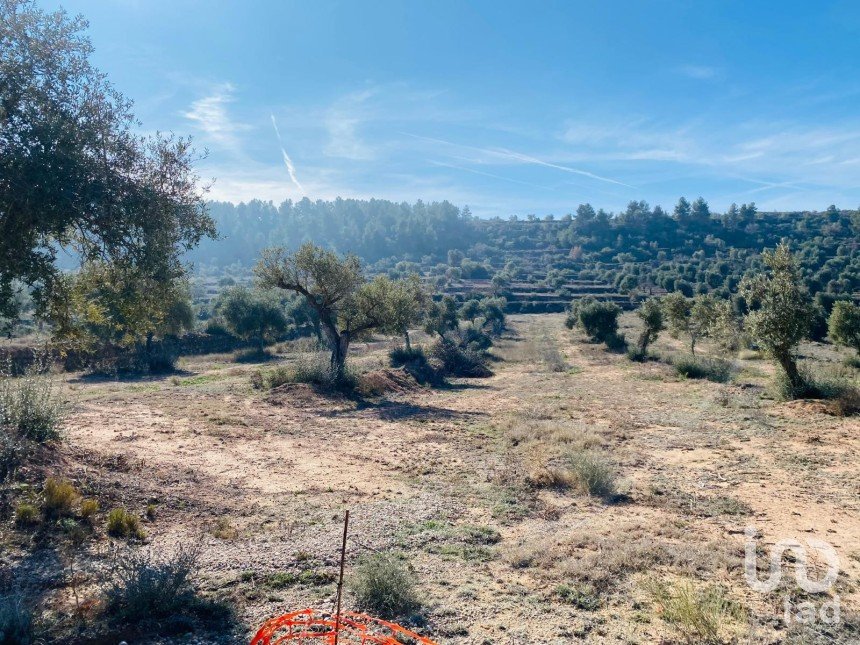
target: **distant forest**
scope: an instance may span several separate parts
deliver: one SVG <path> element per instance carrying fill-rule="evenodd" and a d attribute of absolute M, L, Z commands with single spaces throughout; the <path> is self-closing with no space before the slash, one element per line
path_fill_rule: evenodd
<path fill-rule="evenodd" d="M 591 278 L 614 285 L 621 293 L 631 293 L 646 286 L 687 293 L 717 292 L 725 297 L 733 293 L 745 270 L 758 268 L 760 252 L 787 238 L 801 263 L 809 290 L 843 296 L 860 291 L 860 213 L 831 207 L 819 212 L 759 212 L 754 204 L 732 205 L 726 213 L 713 213 L 701 197 L 691 203 L 682 198 L 670 213 L 641 201 L 631 202 L 623 212 L 612 213 L 584 204 L 565 216 L 483 219 L 472 216 L 469 210 L 444 202 L 406 204 L 383 200 L 287 201 L 278 206 L 261 200 L 238 204 L 213 202 L 208 206 L 222 239 L 204 241 L 188 257 L 202 273 L 219 273 L 228 267 L 238 271 L 253 266 L 263 248 L 276 244 L 294 248 L 309 240 L 341 252 L 355 252 L 376 270 L 393 272 L 398 265 L 438 276 L 451 264 L 449 251 L 455 251 L 455 278 L 484 278 L 521 279 L 516 258 L 527 252 L 548 251 L 546 271 L 575 269 L 581 278 Z"/>

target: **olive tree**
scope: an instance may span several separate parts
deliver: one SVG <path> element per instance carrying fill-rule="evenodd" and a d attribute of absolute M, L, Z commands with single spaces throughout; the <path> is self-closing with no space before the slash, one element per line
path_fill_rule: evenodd
<path fill-rule="evenodd" d="M 766 251 L 761 255 L 768 272 L 745 276 L 739 289 L 751 308 L 745 320 L 746 329 L 758 343 L 781 367 L 792 389 L 796 392 L 803 388 L 804 382 L 798 369 L 795 352 L 799 343 L 808 334 L 813 318 L 813 306 L 793 256 L 787 244 L 783 242 L 772 251 Z"/>
<path fill-rule="evenodd" d="M 663 311 L 670 330 L 674 336 L 685 335 L 689 337 L 691 353 L 695 354 L 696 345 L 700 339 L 709 335 L 716 316 L 716 300 L 711 296 L 702 294 L 690 299 L 685 297 L 679 292 L 672 292 L 663 298 L 662 303 Z"/>
<path fill-rule="evenodd" d="M 393 334 L 400 335 L 404 338 L 406 350 L 411 350 L 409 329 L 423 320 L 430 299 L 423 287 L 417 274 L 413 273 L 392 283 L 388 305 L 389 312 L 384 323 L 381 327 L 383 331 L 387 331 Z"/>
<path fill-rule="evenodd" d="M 659 332 L 664 329 L 663 312 L 660 301 L 654 298 L 646 300 L 637 311 L 637 315 L 643 323 L 643 329 L 639 336 L 637 343 L 638 350 L 641 355 L 645 356 L 649 345 L 657 339 Z"/>
<path fill-rule="evenodd" d="M 285 332 L 288 324 L 283 305 L 274 294 L 241 286 L 227 288 L 214 307 L 224 321 L 226 327 L 234 335 L 245 340 L 256 342 L 260 351 L 264 349 L 266 341 L 272 339 L 274 335 Z"/>
<path fill-rule="evenodd" d="M 840 300 L 835 302 L 828 321 L 828 332 L 831 339 L 838 344 L 853 348 L 860 356 L 860 307 L 852 302 Z"/>
<path fill-rule="evenodd" d="M 343 377 L 350 342 L 375 329 L 387 329 L 391 320 L 392 303 L 400 284 L 382 275 L 369 282 L 363 272 L 359 259 L 353 255 L 339 256 L 333 252 L 307 242 L 293 253 L 281 248 L 266 249 L 254 271 L 261 287 L 281 289 L 301 294 L 316 312 L 331 350 L 331 367 L 334 377 L 340 381 Z"/>

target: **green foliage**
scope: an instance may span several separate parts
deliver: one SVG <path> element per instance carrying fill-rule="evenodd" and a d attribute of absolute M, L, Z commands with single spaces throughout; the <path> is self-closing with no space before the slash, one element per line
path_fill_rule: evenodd
<path fill-rule="evenodd" d="M 473 322 L 474 322 L 477 317 L 482 314 L 483 308 L 479 299 L 475 298 L 470 299 L 465 301 L 460 308 L 459 313 L 460 318 Z"/>
<path fill-rule="evenodd" d="M 787 244 L 781 243 L 773 252 L 763 252 L 763 261 L 768 270 L 768 274 L 756 274 L 745 277 L 741 287 L 742 294 L 752 308 L 746 319 L 746 327 L 753 338 L 781 367 L 793 388 L 802 388 L 803 380 L 797 368 L 795 353 L 798 344 L 808 334 L 813 314 L 813 308 L 810 297 L 801 280 L 799 270 Z"/>
<path fill-rule="evenodd" d="M 356 256 L 348 255 L 342 258 L 327 250 L 307 242 L 293 254 L 280 247 L 266 250 L 254 271 L 262 287 L 280 289 L 301 294 L 316 312 L 331 349 L 331 366 L 340 381 L 344 371 L 350 343 L 375 329 L 389 329 L 393 321 L 402 324 L 416 311 L 409 308 L 420 299 L 417 280 L 394 281 L 381 275 L 368 282 L 365 277 L 360 262 Z"/>
<path fill-rule="evenodd" d="M 249 289 L 240 285 L 225 290 L 220 296 L 214 307 L 215 312 L 223 319 L 226 329 L 233 335 L 246 340 L 255 341 L 261 350 L 266 343 L 287 330 L 288 323 L 283 306 L 275 293 Z"/>
<path fill-rule="evenodd" d="M 391 620 L 407 616 L 419 608 L 420 604 L 410 572 L 399 559 L 388 553 L 376 553 L 363 559 L 358 566 L 351 582 L 351 588 L 356 597 L 357 604 L 361 609 L 381 618 Z"/>
<path fill-rule="evenodd" d="M 492 372 L 489 368 L 483 355 L 473 349 L 463 347 L 452 339 L 446 338 L 439 338 L 431 345 L 429 353 L 431 358 L 438 361 L 445 373 L 452 376 L 476 378 L 483 378 L 492 376 Z"/>
<path fill-rule="evenodd" d="M 14 436 L 42 443 L 59 437 L 59 430 L 67 409 L 54 377 L 48 372 L 49 366 L 45 357 L 37 357 L 24 374 L 18 377 L 11 376 L 11 367 L 7 366 L 5 374 L 0 373 L 0 432 L 8 434 L 9 439 L 0 439 L 5 443 L 14 443 Z"/>
<path fill-rule="evenodd" d="M 39 522 L 39 509 L 33 504 L 26 502 L 19 502 L 15 508 L 15 524 L 24 527 L 31 526 Z"/>
<path fill-rule="evenodd" d="M 573 477 L 573 483 L 581 490 L 589 495 L 607 500 L 611 499 L 615 494 L 615 474 L 610 464 L 603 458 L 590 451 L 578 451 L 567 456 L 567 464 Z"/>
<path fill-rule="evenodd" d="M 720 634 L 723 627 L 730 619 L 740 619 L 744 616 L 739 606 L 728 598 L 722 588 L 713 585 L 698 590 L 689 582 L 673 585 L 666 583 L 654 582 L 648 587 L 652 597 L 660 607 L 662 619 L 673 625 L 689 643 L 721 643 Z"/>
<path fill-rule="evenodd" d="M 213 221 L 208 217 L 193 168 L 194 154 L 188 141 L 158 135 L 142 139 L 128 102 L 89 61 L 93 48 L 83 32 L 87 22 L 60 11 L 45 14 L 32 3 L 12 0 L 0 3 L 0 143 L 0 311 L 9 312 L 13 307 L 13 281 L 37 287 L 34 294 L 44 312 L 50 312 L 58 328 L 72 318 L 65 308 L 68 282 L 55 262 L 59 249 L 67 249 L 85 260 L 103 262 L 163 284 L 173 283 L 185 274 L 181 254 L 215 232 Z"/>
<path fill-rule="evenodd" d="M 677 291 L 666 296 L 662 302 L 664 314 L 670 330 L 675 335 L 683 334 L 689 337 L 691 353 L 695 354 L 695 348 L 698 341 L 702 338 L 710 335 L 716 320 L 716 299 L 710 296 L 701 294 L 691 299 L 686 298 Z"/>
<path fill-rule="evenodd" d="M 836 301 L 828 320 L 828 333 L 831 339 L 838 344 L 853 348 L 860 356 L 860 306 L 854 303 L 846 301 Z"/>
<path fill-rule="evenodd" d="M 44 483 L 42 495 L 43 499 L 43 509 L 47 517 L 63 517 L 73 515 L 74 508 L 80 499 L 80 494 L 71 482 L 54 478 L 48 478 Z"/>
<path fill-rule="evenodd" d="M 141 539 L 145 536 L 140 524 L 140 520 L 138 516 L 121 507 L 112 509 L 108 515 L 106 526 L 108 534 L 116 537 Z"/>
<path fill-rule="evenodd" d="M 457 306 L 457 302 L 452 296 L 444 296 L 440 302 L 431 302 L 428 306 L 425 322 L 425 331 L 430 334 L 436 333 L 441 337 L 454 330 L 458 329 L 459 325 L 459 316 Z"/>
<path fill-rule="evenodd" d="M 637 315 L 643 323 L 643 329 L 639 337 L 637 344 L 638 351 L 643 355 L 647 355 L 648 346 L 657 339 L 659 332 L 664 329 L 663 314 L 661 304 L 658 299 L 651 298 L 644 302 L 637 310 Z"/>
<path fill-rule="evenodd" d="M 732 363 L 723 359 L 699 357 L 691 355 L 683 355 L 672 358 L 672 364 L 678 374 L 687 378 L 698 379 L 704 379 L 715 382 L 724 383 L 730 380 L 734 372 L 734 367 Z"/>
<path fill-rule="evenodd" d="M 595 342 L 605 342 L 609 345 L 614 345 L 618 336 L 618 318 L 622 310 L 615 303 L 590 300 L 585 302 L 576 302 L 572 309 L 575 316 L 575 324 L 581 327 L 588 337 Z"/>
<path fill-rule="evenodd" d="M 302 352 L 290 364 L 278 367 L 262 375 L 262 386 L 271 389 L 288 383 L 302 383 L 315 385 L 324 389 L 335 389 L 347 391 L 354 389 L 357 384 L 358 378 L 347 365 L 341 373 L 333 369 L 331 363 L 320 352 Z"/>

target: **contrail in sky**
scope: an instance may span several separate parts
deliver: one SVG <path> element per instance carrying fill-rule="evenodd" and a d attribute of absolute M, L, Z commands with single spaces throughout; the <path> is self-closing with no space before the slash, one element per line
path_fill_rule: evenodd
<path fill-rule="evenodd" d="M 291 180 L 303 195 L 305 195 L 305 191 L 297 178 L 294 166 L 291 159 L 285 149 L 276 121 L 274 114 L 270 114 L 272 123 L 280 146 L 284 162 L 285 165 Z"/>
<path fill-rule="evenodd" d="M 501 148 L 497 149 L 476 147 L 435 138 L 418 135 L 406 132 L 401 132 L 401 134 L 417 139 L 468 149 L 505 158 L 517 160 L 522 162 L 545 166 L 570 173 L 588 177 L 596 180 L 630 188 L 634 188 L 633 186 L 610 178 L 600 176 L 590 172 L 566 166 L 545 161 L 537 158 L 513 151 Z"/>

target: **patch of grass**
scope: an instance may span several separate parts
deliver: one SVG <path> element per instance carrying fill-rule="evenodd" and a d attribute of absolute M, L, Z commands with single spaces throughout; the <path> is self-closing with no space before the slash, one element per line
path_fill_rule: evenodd
<path fill-rule="evenodd" d="M 594 611 L 600 608 L 601 604 L 601 599 L 598 593 L 590 585 L 564 584 L 558 584 L 555 590 L 555 594 L 561 602 L 565 603 L 586 611 Z"/>
<path fill-rule="evenodd" d="M 538 457 L 533 461 L 526 478 L 531 485 L 541 488 L 577 489 L 586 494 L 606 500 L 611 500 L 615 494 L 615 473 L 610 464 L 601 456 L 591 450 L 567 450 L 559 456 L 547 459 Z"/>
<path fill-rule="evenodd" d="M 140 521 L 139 517 L 123 508 L 115 508 L 110 511 L 107 519 L 106 528 L 109 535 L 116 537 L 141 539 L 146 536 L 140 525 Z"/>
<path fill-rule="evenodd" d="M 7 373 L 0 375 L 0 428 L 24 438 L 41 443 L 59 437 L 59 428 L 66 414 L 67 408 L 59 390 L 57 379 L 50 374 L 48 361 L 38 357 L 22 376 L 15 377 Z"/>
<path fill-rule="evenodd" d="M 82 519 L 88 522 L 92 522 L 96 514 L 101 509 L 98 501 L 94 499 L 86 499 L 81 502 L 80 513 Z"/>
<path fill-rule="evenodd" d="M 734 366 L 730 361 L 714 358 L 701 357 L 690 355 L 683 355 L 672 358 L 672 364 L 679 375 L 693 379 L 705 379 L 713 382 L 724 383 L 729 381 L 734 371 Z"/>
<path fill-rule="evenodd" d="M 745 350 L 741 350 L 738 354 L 738 359 L 748 361 L 757 360 L 762 360 L 763 356 L 760 351 L 747 349 Z"/>
<path fill-rule="evenodd" d="M 727 597 L 723 589 L 716 586 L 696 587 L 689 581 L 675 583 L 655 582 L 649 585 L 648 591 L 656 605 L 657 613 L 675 628 L 688 643 L 714 643 L 721 642 L 721 633 L 726 623 L 732 620 L 742 619 L 743 613 L 739 605 Z"/>
<path fill-rule="evenodd" d="M 215 523 L 211 532 L 214 537 L 224 540 L 235 540 L 238 536 L 238 531 L 228 517 L 220 517 Z"/>
<path fill-rule="evenodd" d="M 278 367 L 263 374 L 263 387 L 270 389 L 283 385 L 293 383 L 301 383 L 314 385 L 327 389 L 352 390 L 357 386 L 358 378 L 355 372 L 347 364 L 343 376 L 339 379 L 332 368 L 328 356 L 323 353 L 301 353 L 291 364 Z"/>
<path fill-rule="evenodd" d="M 207 384 L 224 378 L 220 375 L 204 375 L 198 375 L 178 380 L 177 385 L 182 386 L 194 386 Z"/>
<path fill-rule="evenodd" d="M 43 510 L 48 517 L 61 517 L 73 515 L 74 508 L 81 496 L 73 484 L 65 480 L 53 478 L 48 478 L 44 483 L 42 496 L 43 498 Z"/>
<path fill-rule="evenodd" d="M 802 383 L 798 386 L 793 386 L 783 371 L 778 369 L 774 383 L 774 397 L 780 400 L 788 400 L 804 398 L 825 400 L 829 402 L 828 408 L 830 412 L 838 416 L 849 416 L 860 412 L 860 387 L 853 371 L 843 367 L 832 367 L 828 368 L 814 367 L 806 364 L 801 367 L 800 372 Z"/>
<path fill-rule="evenodd" d="M 25 502 L 21 502 L 16 506 L 14 518 L 16 525 L 23 527 L 32 526 L 38 523 L 40 516 L 39 509 L 33 504 Z M 0 628 L 0 633 L 2 633 L 2 628 Z"/>
<path fill-rule="evenodd" d="M 361 609 L 384 619 L 396 619 L 414 613 L 420 606 L 412 575 L 402 561 L 389 553 L 377 553 L 363 559 L 359 564 L 351 582 L 351 587 L 356 597 L 357 604 Z"/>

